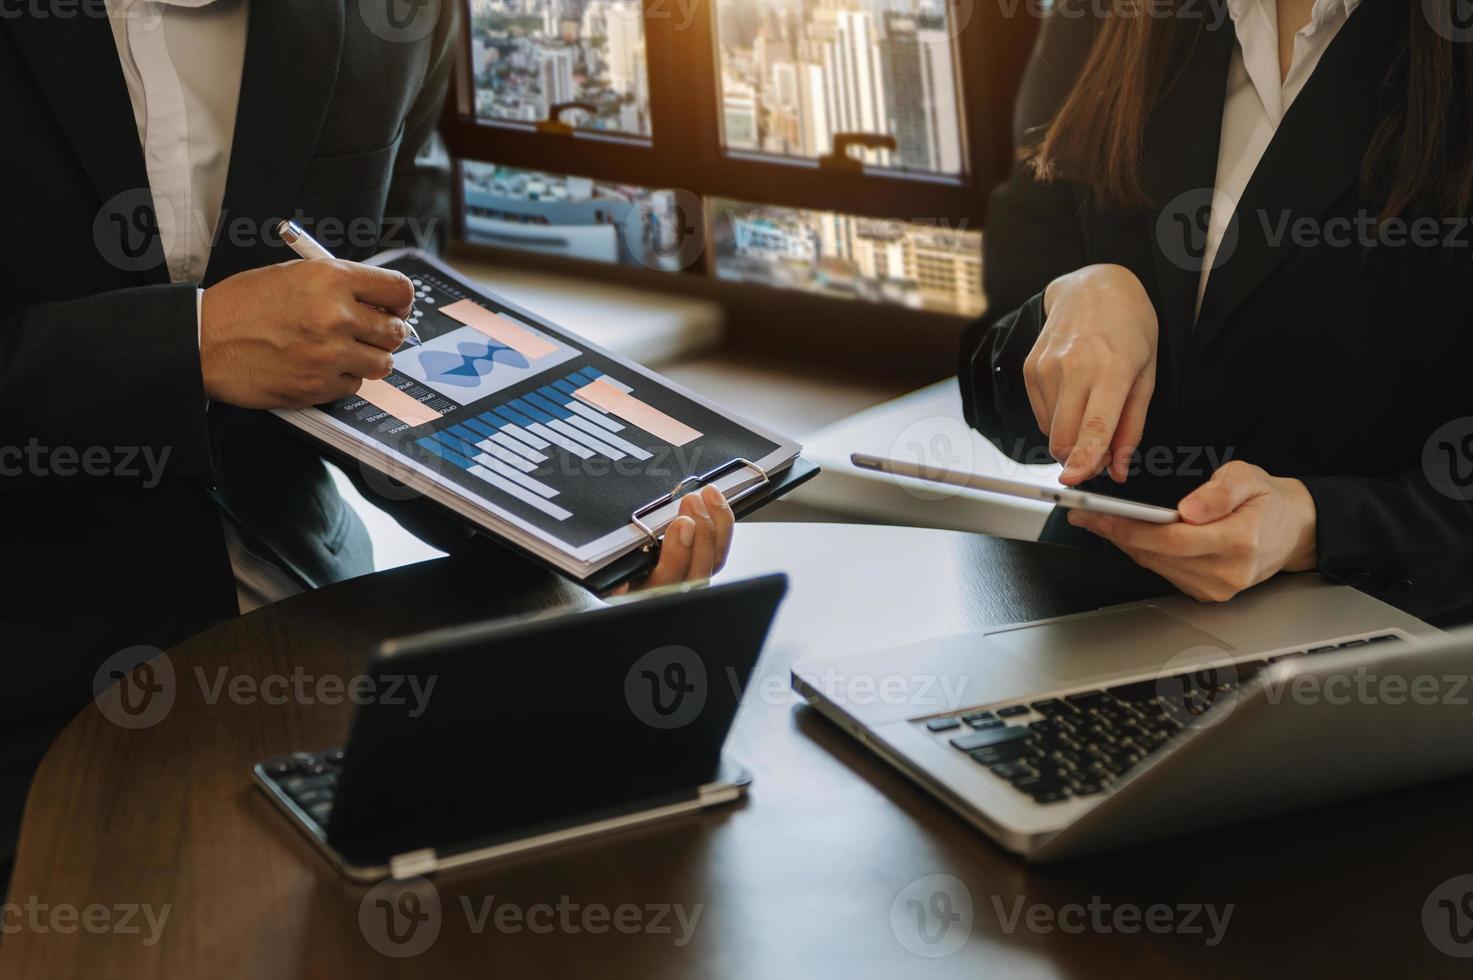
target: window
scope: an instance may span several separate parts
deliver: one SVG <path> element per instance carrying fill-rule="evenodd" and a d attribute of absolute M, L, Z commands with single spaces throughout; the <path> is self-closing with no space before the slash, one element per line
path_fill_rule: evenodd
<path fill-rule="evenodd" d="M 754 205 L 719 199 L 712 202 L 712 229 L 716 275 L 721 279 L 803 290 L 839 298 L 868 300 L 972 317 L 982 312 L 980 234 L 952 227 L 837 213 Z"/>
<path fill-rule="evenodd" d="M 444 128 L 452 153 L 461 160 L 463 238 L 490 248 L 595 263 L 621 274 L 682 273 L 713 283 L 741 283 L 965 316 L 980 311 L 980 232 L 987 190 L 1003 177 L 1011 159 L 1010 106 L 1036 21 L 1029 5 L 990 5 L 964 0 L 468 0 L 470 18 L 456 92 Z"/>
<path fill-rule="evenodd" d="M 672 271 L 679 270 L 680 215 L 673 192 L 594 180 L 590 178 L 467 162 L 462 165 L 464 237 L 470 242 L 591 261 Z"/>
<path fill-rule="evenodd" d="M 964 172 L 961 121 L 955 53 L 944 7 L 912 0 L 875 4 L 839 4 L 812 6 L 797 0 L 723 0 L 719 8 L 718 27 L 724 146 L 814 159 L 832 152 L 835 132 L 877 133 L 894 137 L 896 147 L 864 150 L 860 158 L 875 165 L 956 175 Z"/>
<path fill-rule="evenodd" d="M 548 118 L 553 106 L 577 102 L 593 107 L 569 116 L 569 121 L 584 128 L 650 135 L 649 102 L 642 10 L 636 0 L 588 0 L 584 3 L 542 2 L 503 3 L 498 0 L 472 0 L 469 23 L 470 69 L 474 87 L 474 116 L 481 120 L 534 122 Z"/>

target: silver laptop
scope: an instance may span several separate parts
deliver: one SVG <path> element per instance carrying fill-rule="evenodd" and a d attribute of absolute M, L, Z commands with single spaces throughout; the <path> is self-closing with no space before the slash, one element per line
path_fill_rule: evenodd
<path fill-rule="evenodd" d="M 1035 861 L 1054 860 L 1473 771 L 1473 633 L 1448 634 L 1348 587 L 1330 585 L 1309 574 L 1279 577 L 1224 604 L 1207 605 L 1178 595 L 1048 620 L 940 637 L 867 654 L 805 660 L 792 668 L 792 685 L 809 703 L 1007 849 Z"/>

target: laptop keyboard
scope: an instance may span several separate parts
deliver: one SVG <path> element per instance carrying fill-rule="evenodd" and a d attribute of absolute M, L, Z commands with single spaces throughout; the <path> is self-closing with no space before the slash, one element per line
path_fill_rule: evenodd
<path fill-rule="evenodd" d="M 343 757 L 342 749 L 332 749 L 318 753 L 299 753 L 267 760 L 260 765 L 263 773 L 273 782 L 305 813 L 325 831 L 330 814 L 337 783 L 338 773 Z"/>
<path fill-rule="evenodd" d="M 1191 725 L 1220 700 L 1273 663 L 1291 656 L 1318 655 L 1376 643 L 1401 641 L 1396 635 L 1387 634 L 1326 644 L 1256 660 L 1083 691 L 1028 703 L 1009 704 L 926 721 L 928 731 L 947 737 L 950 745 L 1040 805 L 1099 795 Z"/>

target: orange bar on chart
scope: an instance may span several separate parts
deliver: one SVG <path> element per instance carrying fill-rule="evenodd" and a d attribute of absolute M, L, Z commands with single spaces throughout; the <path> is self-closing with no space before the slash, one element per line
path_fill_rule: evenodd
<path fill-rule="evenodd" d="M 442 418 L 441 414 L 395 387 L 386 380 L 364 379 L 357 394 L 370 404 L 412 426 L 424 424 Z"/>
<path fill-rule="evenodd" d="M 556 345 L 537 335 L 513 320 L 485 308 L 467 298 L 441 308 L 444 314 L 483 333 L 531 360 L 536 360 L 553 353 L 559 349 Z"/>
<path fill-rule="evenodd" d="M 602 379 L 599 379 L 575 391 L 575 396 L 677 447 L 701 437 L 702 433 L 649 405 Z"/>

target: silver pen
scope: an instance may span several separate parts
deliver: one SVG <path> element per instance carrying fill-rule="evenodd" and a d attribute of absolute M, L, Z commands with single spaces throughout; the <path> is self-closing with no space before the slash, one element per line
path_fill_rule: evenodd
<path fill-rule="evenodd" d="M 331 259 L 335 257 L 296 223 L 288 219 L 280 222 L 275 229 L 280 238 L 303 260 L 323 259 Z M 417 346 L 423 343 L 412 323 L 406 317 L 405 322 L 410 337 Z M 414 314 L 414 303 L 412 299 L 410 315 Z"/>

